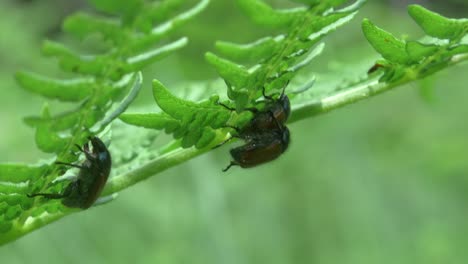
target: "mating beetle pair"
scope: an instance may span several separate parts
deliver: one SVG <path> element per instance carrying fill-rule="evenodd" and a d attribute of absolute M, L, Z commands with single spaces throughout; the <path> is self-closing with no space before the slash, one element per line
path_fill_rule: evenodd
<path fill-rule="evenodd" d="M 110 173 L 111 167 L 111 156 L 105 144 L 98 137 L 90 137 L 89 139 L 92 146 L 92 150 L 89 149 L 89 143 L 84 144 L 82 148 L 77 145 L 78 149 L 85 154 L 86 160 L 80 165 L 58 162 L 55 163 L 78 168 L 80 169 L 79 173 L 76 179 L 68 184 L 62 194 L 42 193 L 28 194 L 28 197 L 42 196 L 48 199 L 63 199 L 62 204 L 68 207 L 86 209 L 92 206 L 101 193 Z"/>
<path fill-rule="evenodd" d="M 266 104 L 263 110 L 259 110 L 255 108 L 250 108 L 246 109 L 254 114 L 252 120 L 242 129 L 231 127 L 236 130 L 236 135 L 232 136 L 242 139 L 247 143 L 243 145 L 232 149 L 231 148 L 230 153 L 233 159 L 227 167 L 222 171 L 226 171 L 231 167 L 236 165 L 245 168 L 250 168 L 273 160 L 277 158 L 286 151 L 290 140 L 290 134 L 288 129 L 284 124 L 287 120 L 290 114 L 290 103 L 289 99 L 285 93 L 286 83 L 279 98 L 275 99 L 271 96 L 265 95 L 265 88 L 263 88 L 262 93 L 265 100 Z M 235 110 L 225 105 L 219 104 L 232 111 Z"/>

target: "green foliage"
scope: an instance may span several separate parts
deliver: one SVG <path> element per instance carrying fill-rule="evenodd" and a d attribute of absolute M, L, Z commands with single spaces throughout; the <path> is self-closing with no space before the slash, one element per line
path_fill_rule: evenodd
<path fill-rule="evenodd" d="M 65 173 L 61 167 L 53 164 L 54 161 L 75 162 L 79 156 L 74 145 L 81 145 L 87 141 L 87 137 L 103 132 L 109 124 L 123 112 L 138 94 L 142 81 L 141 70 L 148 65 L 181 48 L 187 44 L 187 37 L 157 45 L 167 38 L 178 28 L 203 10 L 210 1 L 202 0 L 192 8 L 180 13 L 186 1 L 174 0 L 148 3 L 140 0 L 111 1 L 105 0 L 90 1 L 101 14 L 95 14 L 79 12 L 68 17 L 63 24 L 64 31 L 82 40 L 92 39 L 96 41 L 96 35 L 103 48 L 99 53 L 90 55 L 93 52 L 76 51 L 64 44 L 49 40 L 44 42 L 42 49 L 44 55 L 56 58 L 61 69 L 75 78 L 64 79 L 50 78 L 39 74 L 27 72 L 19 72 L 16 76 L 17 81 L 24 89 L 49 99 L 73 103 L 73 109 L 60 113 L 50 113 L 49 104 L 45 104 L 40 115 L 25 118 L 25 123 L 35 129 L 36 144 L 41 151 L 55 155 L 52 159 L 37 165 L 15 164 L 0 164 L 0 244 L 5 243 L 74 211 L 61 205 L 60 201 L 46 200 L 41 198 L 31 199 L 26 194 L 39 192 L 52 193 L 61 193 L 67 180 L 60 181 L 56 179 Z"/>
<path fill-rule="evenodd" d="M 227 95 L 232 101 L 223 101 L 224 105 L 234 103 L 237 113 L 232 113 L 218 103 L 220 97 L 214 96 L 207 100 L 197 103 L 175 97 L 158 81 L 153 82 L 153 92 L 156 102 L 164 112 L 159 114 L 124 114 L 121 119 L 126 123 L 148 128 L 163 129 L 168 133 L 172 133 L 175 139 L 181 139 L 181 146 L 185 148 L 193 146 L 197 148 L 203 148 L 209 145 L 215 138 L 215 129 L 232 126 L 241 127 L 246 124 L 252 116 L 250 111 L 243 111 L 248 107 L 260 107 L 256 101 L 261 95 L 263 87 L 268 92 L 280 89 L 294 77 L 298 71 L 309 64 L 323 49 L 323 43 L 313 48 L 324 36 L 350 20 L 365 1 L 358 1 L 348 8 L 335 10 L 334 7 L 343 3 L 344 1 L 307 2 L 305 7 L 286 10 L 278 10 L 274 9 L 262 1 L 256 0 L 237 0 L 238 5 L 251 20 L 260 25 L 269 27 L 285 32 L 277 36 L 268 36 L 247 44 L 239 44 L 227 42 L 216 42 L 216 48 L 223 57 L 210 52 L 206 53 L 205 58 L 217 71 L 226 84 L 228 90 Z"/>
<path fill-rule="evenodd" d="M 359 0 L 346 7 L 340 8 L 347 0 L 297 0 L 303 7 L 280 11 L 259 0 L 236 0 L 239 6 L 255 23 L 281 33 L 277 35 L 266 36 L 246 44 L 219 41 L 215 43 L 216 53 L 205 53 L 205 60 L 214 67 L 224 82 L 216 82 L 212 91 L 207 83 L 186 87 L 187 94 L 175 93 L 157 80 L 153 81 L 153 96 L 162 113 L 121 114 L 138 94 L 142 81 L 140 69 L 187 44 L 187 38 L 182 38 L 172 42 L 165 40 L 172 32 L 206 7 L 208 0 L 203 0 L 190 10 L 180 13 L 185 0 L 171 0 L 152 2 L 137 0 L 127 1 L 91 0 L 96 9 L 110 15 L 105 17 L 80 12 L 67 18 L 63 26 L 65 31 L 80 39 L 95 39 L 99 37 L 101 50 L 99 54 L 85 55 L 63 44 L 47 40 L 42 49 L 45 55 L 56 57 L 62 70 L 78 77 L 64 80 L 46 77 L 32 73 L 22 72 L 17 74 L 17 79 L 23 88 L 46 98 L 71 103 L 76 108 L 59 113 L 51 113 L 49 105 L 45 104 L 40 115 L 25 118 L 25 122 L 36 130 L 36 144 L 42 151 L 55 154 L 52 159 L 35 165 L 11 164 L 0 164 L 0 244 L 10 241 L 73 212 L 56 201 L 41 199 L 29 199 L 25 195 L 32 192 L 60 193 L 65 183 L 60 176 L 66 172 L 53 165 L 52 161 L 74 162 L 79 158 L 73 151 L 74 144 L 82 144 L 89 135 L 104 134 L 103 139 L 108 141 L 111 130 L 107 127 L 117 116 L 125 123 L 113 122 L 112 138 L 122 138 L 123 143 L 113 141 L 112 149 L 114 174 L 102 193 L 109 195 L 210 150 L 212 146 L 225 139 L 230 126 L 241 127 L 252 119 L 252 113 L 244 109 L 252 107 L 261 108 L 260 98 L 264 87 L 268 94 L 274 94 L 295 77 L 301 77 L 301 88 L 287 92 L 293 102 L 290 123 L 361 100 L 403 84 L 423 77 L 467 59 L 468 46 L 464 40 L 467 30 L 466 19 L 448 19 L 418 6 L 409 6 L 409 13 L 428 35 L 424 40 L 403 40 L 379 28 L 368 20 L 363 21 L 362 27 L 369 42 L 383 57 L 373 68 L 375 72 L 345 84 L 334 74 L 331 84 L 322 78 L 310 91 L 304 92 L 315 83 L 315 75 L 302 70 L 321 53 L 325 45 L 320 42 L 323 37 L 351 20 L 364 1 Z M 162 147 L 151 148 L 160 129 L 172 135 L 175 140 Z M 219 95 L 223 86 L 227 86 L 227 98 Z M 128 134 L 135 135 L 136 140 L 128 144 Z M 229 111 L 219 103 L 233 107 L 236 111 Z M 154 47 L 163 40 L 166 45 Z M 151 128 L 144 131 L 138 127 Z"/>
<path fill-rule="evenodd" d="M 374 25 L 373 23 L 366 19 L 362 22 L 362 28 L 366 37 L 375 50 L 380 53 L 385 60 L 379 62 L 385 72 L 380 79 L 381 82 L 395 82 L 400 81 L 405 78 L 410 78 L 414 79 L 426 76 L 446 66 L 451 60 L 453 56 L 467 52 L 467 44 L 462 42 L 468 31 L 468 19 L 449 19 L 428 10 L 418 5 L 409 5 L 408 10 L 409 14 L 428 36 L 424 40 L 418 41 L 409 41 L 400 39 L 388 32 Z"/>

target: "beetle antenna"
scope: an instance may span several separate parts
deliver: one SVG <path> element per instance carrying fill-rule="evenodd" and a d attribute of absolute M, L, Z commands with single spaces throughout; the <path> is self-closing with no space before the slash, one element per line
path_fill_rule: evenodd
<path fill-rule="evenodd" d="M 281 93 L 280 98 L 283 98 L 285 94 L 285 90 L 288 85 L 290 81 L 291 80 L 288 80 L 285 85 L 284 85 Z"/>
<path fill-rule="evenodd" d="M 262 89 L 262 94 L 264 98 L 271 100 L 273 100 L 273 97 L 268 95 L 266 95 L 266 89 L 264 85 Z"/>

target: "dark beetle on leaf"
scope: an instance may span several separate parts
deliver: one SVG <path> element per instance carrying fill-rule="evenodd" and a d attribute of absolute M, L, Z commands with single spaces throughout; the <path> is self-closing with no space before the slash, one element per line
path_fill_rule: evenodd
<path fill-rule="evenodd" d="M 63 199 L 62 204 L 68 207 L 86 209 L 92 206 L 100 195 L 107 181 L 111 168 L 111 156 L 105 144 L 98 137 L 89 137 L 92 146 L 92 150 L 89 149 L 89 142 L 83 145 L 83 148 L 77 145 L 80 151 L 84 153 L 86 160 L 80 165 L 58 162 L 55 163 L 78 168 L 80 169 L 79 173 L 76 179 L 68 184 L 62 194 L 42 193 L 29 194 L 28 197 L 42 196 L 48 199 Z"/>
<path fill-rule="evenodd" d="M 222 171 L 226 172 L 231 166 L 237 165 L 243 168 L 249 168 L 271 161 L 279 157 L 283 153 L 285 152 L 288 147 L 290 139 L 289 129 L 285 126 L 282 126 L 281 129 L 270 130 L 250 135 L 246 138 L 246 144 L 229 150 L 231 155 L 234 160 Z"/>
<path fill-rule="evenodd" d="M 287 120 L 290 114 L 290 102 L 288 97 L 284 94 L 286 84 L 279 98 L 275 99 L 271 96 L 267 96 L 264 88 L 262 91 L 264 97 L 265 107 L 261 110 L 254 108 L 250 108 L 246 109 L 254 114 L 253 118 L 247 125 L 240 129 L 235 127 L 230 127 L 236 130 L 237 135 L 232 136 L 245 140 L 246 144 L 230 150 L 230 154 L 234 160 L 222 171 L 226 171 L 232 166 L 237 165 L 243 168 L 250 168 L 273 160 L 277 158 L 286 151 L 289 144 L 290 138 L 289 130 L 284 124 Z M 234 110 L 224 105 L 223 107 Z"/>
<path fill-rule="evenodd" d="M 278 129 L 277 123 L 284 124 L 289 117 L 290 113 L 290 101 L 288 97 L 285 93 L 286 84 L 283 89 L 278 99 L 273 98 L 272 96 L 266 95 L 264 86 L 262 93 L 265 100 L 257 102 L 258 104 L 265 103 L 265 107 L 261 110 L 254 108 L 246 108 L 245 110 L 253 113 L 254 115 L 251 121 L 247 125 L 240 129 L 233 127 L 239 134 L 249 134 L 258 132 L 262 132 L 266 130 L 274 129 Z M 231 111 L 236 111 L 235 109 L 221 103 L 217 103 L 220 105 Z"/>
<path fill-rule="evenodd" d="M 266 95 L 263 88 L 263 95 L 265 99 L 266 105 L 263 110 L 259 110 L 255 108 L 249 108 L 248 110 L 252 112 L 254 115 L 252 119 L 246 126 L 241 129 L 241 134 L 247 134 L 259 132 L 267 130 L 278 129 L 278 124 L 284 124 L 289 117 L 290 113 L 290 102 L 288 96 L 284 94 L 284 88 L 279 98 L 275 99 L 271 96 Z"/>

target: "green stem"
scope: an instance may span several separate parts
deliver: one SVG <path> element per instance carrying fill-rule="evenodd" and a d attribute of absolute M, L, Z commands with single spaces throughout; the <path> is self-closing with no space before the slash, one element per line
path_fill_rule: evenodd
<path fill-rule="evenodd" d="M 106 185 L 102 195 L 105 196 L 122 190 L 152 176 L 200 155 L 211 150 L 221 142 L 226 141 L 226 134 L 219 132 L 216 138 L 208 147 L 201 149 L 197 149 L 193 147 L 185 149 L 179 148 L 164 154 L 147 163 L 140 167 L 123 174 L 111 178 Z"/>
<path fill-rule="evenodd" d="M 425 77 L 427 75 L 411 74 L 407 74 L 398 81 L 393 83 L 379 83 L 377 78 L 365 80 L 349 88 L 343 89 L 335 93 L 316 101 L 309 102 L 293 106 L 291 116 L 289 120 L 289 124 L 295 122 L 321 114 L 323 114 L 335 109 L 363 100 L 400 86 Z M 452 66 L 468 60 L 468 54 L 464 54 L 455 57 L 448 63 L 448 67 L 440 68 L 430 73 L 432 74 Z"/>
<path fill-rule="evenodd" d="M 204 149 L 202 150 L 193 148 L 183 149 L 182 148 L 172 151 L 153 160 L 136 169 L 130 171 L 121 175 L 114 177 L 107 183 L 105 188 L 102 195 L 108 195 L 122 190 L 139 182 L 163 171 L 167 169 L 175 166 L 193 158 L 206 152 L 210 149 Z"/>

